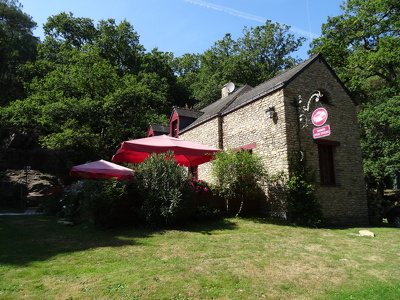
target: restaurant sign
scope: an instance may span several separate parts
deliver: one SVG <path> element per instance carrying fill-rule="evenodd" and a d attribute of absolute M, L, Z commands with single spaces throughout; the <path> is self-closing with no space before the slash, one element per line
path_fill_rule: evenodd
<path fill-rule="evenodd" d="M 330 126 L 328 125 L 325 126 L 316 128 L 313 129 L 313 138 L 315 139 L 329 136 L 331 133 Z"/>
<path fill-rule="evenodd" d="M 314 125 L 318 127 L 324 125 L 326 122 L 328 118 L 328 113 L 325 108 L 319 107 L 321 108 L 318 108 L 312 113 L 311 120 L 313 124 Z"/>

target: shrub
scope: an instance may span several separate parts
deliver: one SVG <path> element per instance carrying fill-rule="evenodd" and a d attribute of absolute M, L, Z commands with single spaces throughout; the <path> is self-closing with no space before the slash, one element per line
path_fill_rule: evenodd
<path fill-rule="evenodd" d="M 58 187 L 53 190 L 49 192 L 45 195 L 45 200 L 39 204 L 38 208 L 38 212 L 39 212 L 46 215 L 56 215 L 60 214 L 63 208 L 62 200 L 61 202 L 60 200 L 64 193 L 64 188 L 62 187 Z"/>
<path fill-rule="evenodd" d="M 176 224 L 186 219 L 191 213 L 191 196 L 192 192 L 188 172 L 185 168 L 177 164 L 171 152 L 167 153 L 153 154 L 142 163 L 136 166 L 133 181 L 142 199 L 143 203 L 139 210 L 140 215 L 149 227 L 156 227 L 164 225 Z"/>
<path fill-rule="evenodd" d="M 262 162 L 261 157 L 248 151 L 236 151 L 230 150 L 217 153 L 215 160 L 211 161 L 213 168 L 212 170 L 213 174 L 216 178 L 216 189 L 220 196 L 225 199 L 227 214 L 230 210 L 229 205 L 230 201 L 236 198 L 239 198 L 241 202 L 236 217 L 240 214 L 244 204 L 245 199 L 249 199 L 258 195 L 260 190 L 267 179 L 267 173 Z"/>
<path fill-rule="evenodd" d="M 61 210 L 56 214 L 59 217 L 64 218 L 69 221 L 76 222 L 80 216 L 81 210 L 81 206 L 83 201 L 84 193 L 84 181 L 79 181 L 65 188 L 61 196 L 59 201 L 61 206 Z"/>
<path fill-rule="evenodd" d="M 107 228 L 111 227 L 114 222 L 114 212 L 117 201 L 126 191 L 126 183 L 118 180 L 110 179 L 108 180 L 103 180 L 99 181 L 91 180 L 87 180 L 84 182 L 83 211 L 90 215 L 93 219 L 94 224 L 96 227 Z"/>
<path fill-rule="evenodd" d="M 195 193 L 200 194 L 210 191 L 211 189 L 210 185 L 206 182 L 202 180 L 197 180 L 191 179 L 190 186 L 192 187 L 192 191 Z"/>
<path fill-rule="evenodd" d="M 110 227 L 113 223 L 113 214 L 116 202 L 125 192 L 125 183 L 115 180 L 103 180 L 97 181 L 90 178 L 85 180 L 80 180 L 74 183 L 60 191 L 52 194 L 47 199 L 40 207 L 40 211 L 46 214 L 55 215 L 66 220 L 75 222 L 84 215 L 89 216 L 93 219 L 95 226 L 106 228 Z"/>
<path fill-rule="evenodd" d="M 197 205 L 194 214 L 194 218 L 197 220 L 203 220 L 207 221 L 212 220 L 216 220 L 222 217 L 222 214 L 220 210 L 216 208 L 209 204 L 209 205 Z"/>
<path fill-rule="evenodd" d="M 298 225 L 305 226 L 316 226 L 322 222 L 322 214 L 321 207 L 315 196 L 314 186 L 305 180 L 304 174 L 300 173 L 290 177 L 287 183 L 287 199 L 289 218 L 290 221 Z"/>
<path fill-rule="evenodd" d="M 63 218 L 69 221 L 76 222 L 80 215 L 80 211 L 83 198 L 83 184 L 80 180 L 76 183 L 71 185 L 64 188 L 59 187 L 50 192 L 46 197 L 45 201 L 39 205 L 38 211 L 42 213 L 49 215 L 54 215 L 60 218 Z"/>

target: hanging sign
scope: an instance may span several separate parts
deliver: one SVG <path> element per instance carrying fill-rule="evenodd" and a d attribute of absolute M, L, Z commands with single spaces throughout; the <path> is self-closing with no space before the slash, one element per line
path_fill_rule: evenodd
<path fill-rule="evenodd" d="M 325 126 L 313 129 L 313 138 L 315 139 L 325 137 L 330 135 L 331 133 L 330 126 L 328 125 Z"/>
<path fill-rule="evenodd" d="M 324 125 L 326 122 L 328 118 L 328 113 L 325 108 L 321 108 L 318 108 L 312 113 L 311 120 L 314 125 L 318 127 Z"/>

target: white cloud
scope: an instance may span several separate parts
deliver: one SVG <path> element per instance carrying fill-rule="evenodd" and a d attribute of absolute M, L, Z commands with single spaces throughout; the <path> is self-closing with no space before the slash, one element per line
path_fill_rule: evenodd
<path fill-rule="evenodd" d="M 224 12 L 236 17 L 237 17 L 250 20 L 259 22 L 264 24 L 267 20 L 267 18 L 254 15 L 250 14 L 224 6 L 211 3 L 199 0 L 182 0 L 185 2 L 211 9 Z M 291 25 L 290 31 L 294 33 L 299 34 L 303 36 L 309 36 L 312 40 L 312 38 L 316 38 L 319 36 L 318 35 L 299 28 L 293 27 Z"/>

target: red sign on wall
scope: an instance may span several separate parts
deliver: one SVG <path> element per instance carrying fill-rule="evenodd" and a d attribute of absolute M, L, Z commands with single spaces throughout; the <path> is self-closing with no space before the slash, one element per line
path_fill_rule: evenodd
<path fill-rule="evenodd" d="M 325 137 L 330 135 L 331 133 L 330 126 L 328 125 L 325 126 L 313 129 L 313 138 L 315 139 Z"/>
<path fill-rule="evenodd" d="M 328 113 L 325 108 L 321 108 L 323 107 L 316 109 L 312 114 L 311 119 L 312 123 L 316 126 L 321 126 L 325 124 L 328 118 Z"/>

